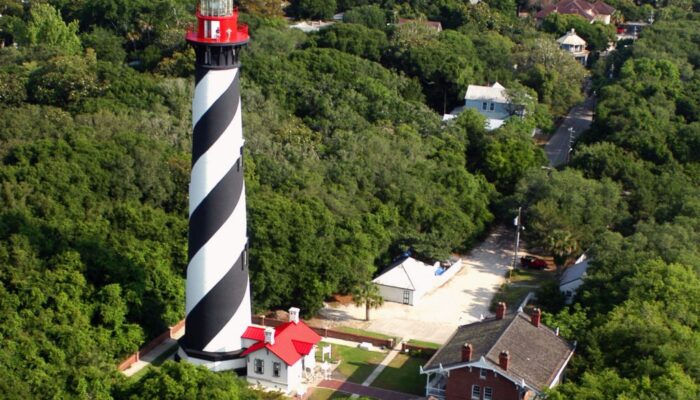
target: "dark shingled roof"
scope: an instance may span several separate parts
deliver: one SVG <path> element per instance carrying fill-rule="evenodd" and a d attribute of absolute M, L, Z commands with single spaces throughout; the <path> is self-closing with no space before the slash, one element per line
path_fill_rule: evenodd
<path fill-rule="evenodd" d="M 440 367 L 446 368 L 463 363 L 461 356 L 462 347 L 468 342 L 473 346 L 472 363 L 480 360 L 482 356 L 491 367 L 499 373 L 517 382 L 524 380 L 526 384 L 540 391 L 550 386 L 556 375 L 568 361 L 574 349 L 572 345 L 560 337 L 553 331 L 542 324 L 538 327 L 533 326 L 528 315 L 521 312 L 507 314 L 501 321 L 493 318 L 459 327 L 453 335 L 426 364 L 424 370 L 436 369 Z M 506 372 L 499 367 L 499 353 L 508 350 L 510 357 L 509 367 Z"/>

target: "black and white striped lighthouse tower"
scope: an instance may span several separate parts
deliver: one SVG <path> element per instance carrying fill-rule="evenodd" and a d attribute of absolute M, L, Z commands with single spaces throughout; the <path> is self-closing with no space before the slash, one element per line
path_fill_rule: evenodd
<path fill-rule="evenodd" d="M 245 360 L 240 357 L 242 350 L 241 336 L 251 322 L 251 310 L 247 258 L 246 206 L 243 170 L 243 144 L 239 75 L 239 54 L 249 40 L 247 26 L 238 24 L 238 13 L 231 0 L 200 0 L 197 10 L 197 29 L 187 33 L 186 39 L 194 48 L 196 55 L 195 88 L 193 104 L 192 170 L 189 191 L 189 262 L 187 270 L 185 335 L 180 342 L 179 358 L 217 370 L 245 368 Z"/>

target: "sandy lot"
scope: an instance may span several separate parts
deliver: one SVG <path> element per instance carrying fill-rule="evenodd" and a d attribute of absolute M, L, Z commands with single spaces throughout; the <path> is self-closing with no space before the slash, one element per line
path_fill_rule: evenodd
<path fill-rule="evenodd" d="M 345 306 L 336 304 L 325 308 L 319 313 L 323 319 L 318 322 L 329 327 L 341 325 L 356 327 L 400 337 L 442 343 L 448 339 L 457 326 L 479 320 L 482 315 L 487 316 L 491 313 L 488 310 L 491 299 L 496 290 L 504 280 L 513 256 L 514 230 L 500 227 L 494 230 L 486 240 L 462 258 L 464 266 L 450 281 L 426 294 L 415 307 L 386 301 L 380 309 L 370 310 L 370 322 L 364 322 L 364 309 L 351 304 Z"/>

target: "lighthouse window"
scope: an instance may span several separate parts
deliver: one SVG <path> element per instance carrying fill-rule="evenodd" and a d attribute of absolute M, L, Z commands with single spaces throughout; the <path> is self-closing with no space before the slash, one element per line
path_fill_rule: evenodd
<path fill-rule="evenodd" d="M 257 374 L 262 375 L 264 372 L 264 360 L 260 359 L 255 359 L 254 362 L 254 372 Z"/>

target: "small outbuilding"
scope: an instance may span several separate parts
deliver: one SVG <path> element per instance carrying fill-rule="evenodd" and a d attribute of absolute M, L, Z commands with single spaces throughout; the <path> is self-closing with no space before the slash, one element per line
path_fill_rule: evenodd
<path fill-rule="evenodd" d="M 431 265 L 419 261 L 409 256 L 401 259 L 390 266 L 372 281 L 378 286 L 380 295 L 387 301 L 395 302 L 410 305 L 416 305 L 425 294 L 434 288 L 440 286 L 461 269 L 461 258 L 445 263 L 436 262 Z"/>
<path fill-rule="evenodd" d="M 564 271 L 561 277 L 559 286 L 560 290 L 566 297 L 566 303 L 570 304 L 576 294 L 579 287 L 583 284 L 589 265 L 589 260 L 583 257 L 579 259 L 577 263 L 570 266 Z"/>

